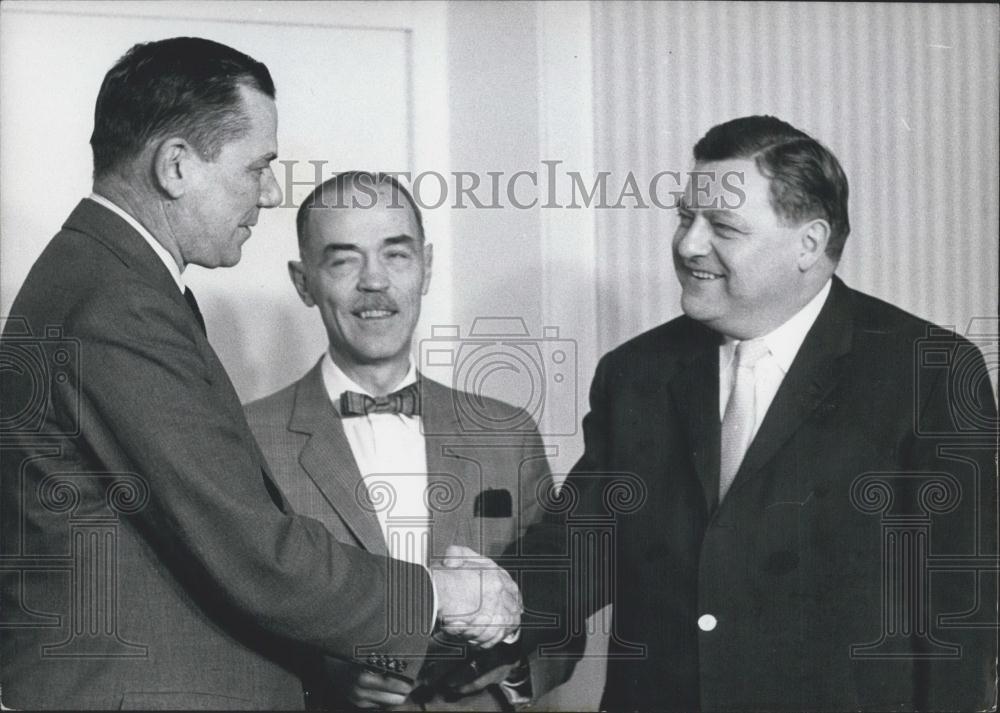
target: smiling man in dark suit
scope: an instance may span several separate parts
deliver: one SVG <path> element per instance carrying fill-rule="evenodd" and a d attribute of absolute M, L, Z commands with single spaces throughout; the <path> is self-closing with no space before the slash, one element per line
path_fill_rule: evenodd
<path fill-rule="evenodd" d="M 591 588 L 570 592 L 578 617 L 613 602 L 613 633 L 602 709 L 711 711 L 983 710 L 996 700 L 996 407 L 983 357 L 972 343 L 847 286 L 834 274 L 849 231 L 847 180 L 835 156 L 811 137 L 774 117 L 739 118 L 712 128 L 694 147 L 695 169 L 680 208 L 672 252 L 685 315 L 627 342 L 602 358 L 593 381 L 590 412 L 584 421 L 585 453 L 565 483 L 575 518 L 604 514 L 617 472 L 642 479 L 645 502 L 618 515 L 613 549 L 597 571 L 579 575 Z M 572 519 L 553 514 L 525 537 L 525 552 L 562 552 Z M 567 593 L 522 582 L 526 610 L 564 613 Z"/>
<path fill-rule="evenodd" d="M 275 89 L 266 66 L 231 48 L 200 38 L 175 38 L 134 46 L 108 71 L 98 95 L 92 144 L 94 159 L 93 194 L 80 202 L 32 268 L 13 304 L 0 343 L 3 410 L 0 431 L 0 686 L 4 705 L 29 709 L 288 709 L 304 705 L 299 679 L 289 667 L 299 654 L 321 651 L 407 681 L 420 668 L 436 621 L 475 642 L 485 645 L 519 626 L 518 589 L 500 569 L 427 568 L 340 544 L 318 521 L 295 515 L 279 491 L 247 424 L 235 390 L 207 338 L 204 321 L 182 275 L 189 263 L 209 268 L 235 266 L 261 210 L 278 206 L 282 197 L 269 164 L 277 157 Z"/>
<path fill-rule="evenodd" d="M 247 417 L 282 490 L 297 511 L 320 520 L 337 539 L 357 548 L 424 565 L 448 553 L 463 557 L 501 555 L 539 515 L 538 491 L 547 487 L 549 475 L 545 448 L 532 420 L 523 411 L 491 399 L 474 397 L 480 422 L 520 426 L 484 434 L 463 421 L 461 403 L 473 398 L 420 375 L 411 356 L 413 336 L 432 274 L 432 245 L 426 241 L 420 212 L 406 188 L 390 175 L 347 171 L 322 184 L 302 203 L 297 222 L 301 260 L 289 263 L 291 279 L 305 305 L 318 308 L 329 338 L 329 349 L 306 375 L 286 388 L 246 407 Z M 514 636 L 488 651 L 471 657 L 443 642 L 431 651 L 415 686 L 340 660 L 313 661 L 303 674 L 313 704 L 320 708 L 399 707 L 407 709 L 503 710 L 537 696 L 565 680 L 572 669 L 567 659 L 528 660 Z"/>

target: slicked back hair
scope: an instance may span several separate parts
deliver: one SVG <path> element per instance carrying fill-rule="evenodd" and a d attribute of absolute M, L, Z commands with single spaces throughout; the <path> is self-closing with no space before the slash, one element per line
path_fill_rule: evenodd
<path fill-rule="evenodd" d="M 300 253 L 306 245 L 306 226 L 309 211 L 326 208 L 347 208 L 352 207 L 361 210 L 374 207 L 379 186 L 388 186 L 391 190 L 391 208 L 401 208 L 407 204 L 414 215 L 418 230 L 417 240 L 422 244 L 424 240 L 424 230 L 421 212 L 410 192 L 393 174 L 353 170 L 338 174 L 317 186 L 302 203 L 298 210 L 296 222 Z M 345 202 L 344 197 L 349 188 L 362 195 L 350 198 L 352 202 Z"/>
<path fill-rule="evenodd" d="M 93 133 L 90 142 L 93 150 L 95 179 L 114 173 L 139 155 L 150 141 L 178 136 L 188 141 L 204 160 L 214 161 L 225 144 L 244 135 L 249 128 L 249 119 L 243 110 L 240 89 L 243 85 L 274 98 L 276 89 L 265 65 L 226 45 L 196 37 L 177 37 L 164 40 L 134 45 L 106 74 L 97 98 Z"/>
<path fill-rule="evenodd" d="M 831 225 L 826 254 L 835 261 L 839 259 L 850 230 L 848 211 L 848 181 L 836 157 L 825 147 L 807 134 L 774 116 L 750 116 L 732 120 L 713 127 L 694 146 L 694 159 L 699 162 L 712 162 L 733 159 L 753 159 L 760 173 L 769 179 L 771 204 L 776 214 L 786 222 L 796 224 L 815 218 L 824 218 Z"/>

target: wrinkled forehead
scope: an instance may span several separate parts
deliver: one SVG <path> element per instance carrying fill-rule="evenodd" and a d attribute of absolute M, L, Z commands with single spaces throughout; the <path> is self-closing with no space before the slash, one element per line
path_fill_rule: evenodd
<path fill-rule="evenodd" d="M 392 238 L 409 237 L 417 244 L 422 244 L 422 236 L 413 211 L 405 197 L 390 184 L 380 183 L 355 186 L 332 186 L 322 192 L 306 211 L 305 234 L 309 248 L 322 248 L 332 242 L 371 246 Z"/>

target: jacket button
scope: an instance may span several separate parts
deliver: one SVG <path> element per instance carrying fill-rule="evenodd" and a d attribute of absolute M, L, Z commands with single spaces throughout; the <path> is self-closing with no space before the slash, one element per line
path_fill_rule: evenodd
<path fill-rule="evenodd" d="M 700 616 L 697 623 L 699 628 L 703 631 L 708 632 L 714 630 L 717 625 L 717 620 L 712 614 L 705 614 Z"/>

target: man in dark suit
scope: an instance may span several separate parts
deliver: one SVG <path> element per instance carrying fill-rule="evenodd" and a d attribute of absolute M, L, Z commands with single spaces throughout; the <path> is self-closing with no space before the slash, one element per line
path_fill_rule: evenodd
<path fill-rule="evenodd" d="M 525 552 L 571 552 L 570 532 L 588 517 L 615 515 L 613 545 L 592 569 L 578 574 L 591 586 L 569 593 L 581 617 L 610 602 L 614 605 L 604 710 L 713 711 L 983 710 L 996 701 L 996 407 L 983 357 L 972 343 L 847 286 L 833 274 L 849 231 L 846 178 L 834 155 L 808 135 L 773 117 L 746 117 L 715 126 L 694 146 L 695 170 L 680 206 L 673 251 L 685 315 L 633 339 L 602 357 L 592 385 L 590 414 L 584 420 L 585 452 L 562 489 L 569 513 L 552 514 L 525 539 Z M 534 586 L 522 581 L 526 611 L 561 612 L 573 624 L 564 589 Z M 632 488 L 634 503 L 616 509 L 608 495 L 619 484 Z M 542 633 L 524 629 L 530 643 Z"/>
<path fill-rule="evenodd" d="M 297 222 L 301 260 L 289 263 L 290 276 L 304 304 L 318 307 L 328 334 L 330 348 L 304 377 L 278 392 L 246 406 L 247 419 L 271 467 L 277 483 L 296 511 L 320 520 L 339 541 L 361 549 L 423 564 L 442 555 L 497 557 L 540 517 L 538 491 L 549 486 L 546 450 L 529 415 L 491 398 L 475 398 L 479 422 L 521 426 L 485 434 L 467 424 L 462 405 L 471 397 L 420 375 L 411 357 L 413 335 L 432 274 L 432 245 L 426 241 L 420 212 L 406 188 L 390 175 L 347 171 L 321 184 L 301 205 Z M 472 656 L 443 640 L 431 651 L 415 686 L 341 660 L 316 661 L 303 674 L 316 707 L 339 710 L 352 706 L 439 710 L 506 710 L 514 702 L 526 702 L 567 679 L 572 667 L 566 658 L 527 661 L 515 640 Z"/>
<path fill-rule="evenodd" d="M 289 666 L 297 657 L 320 651 L 408 681 L 420 668 L 436 621 L 448 627 L 448 612 L 465 615 L 453 631 L 486 646 L 518 628 L 517 586 L 494 566 L 472 571 L 450 566 L 433 570 L 340 544 L 318 521 L 295 515 L 282 496 L 248 427 L 235 391 L 209 343 L 194 297 L 183 285 L 183 270 L 189 263 L 211 268 L 235 265 L 260 211 L 279 204 L 282 196 L 269 166 L 277 153 L 274 86 L 266 66 L 228 47 L 197 38 L 177 38 L 135 46 L 107 73 L 98 96 L 93 136 L 94 194 L 80 203 L 31 269 L 13 305 L 0 342 L 4 407 L 0 443 L 0 584 L 0 696 L 14 708 L 295 708 L 303 706 L 301 685 Z"/>

